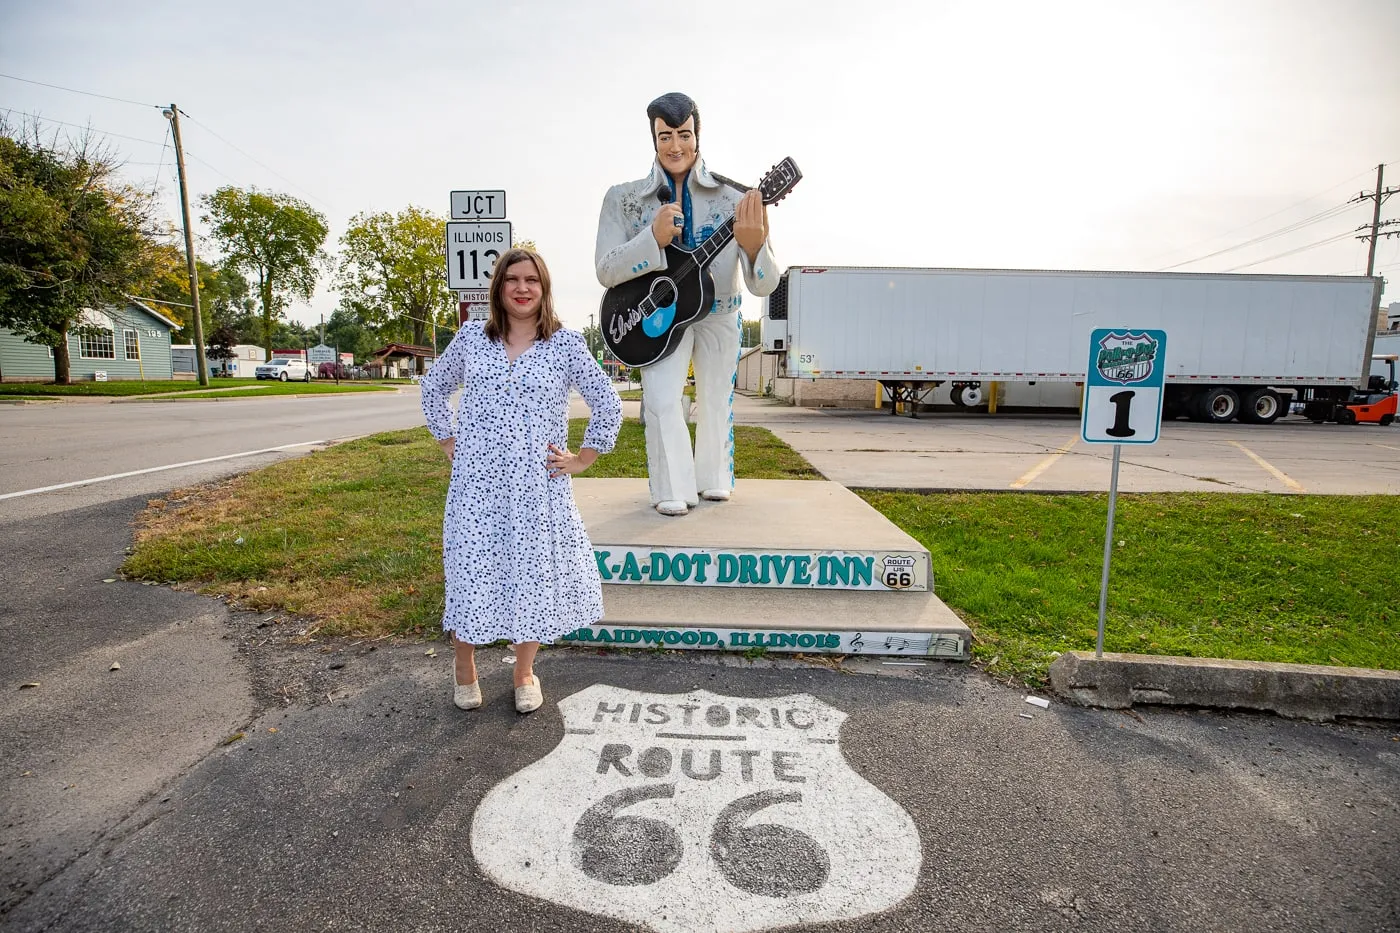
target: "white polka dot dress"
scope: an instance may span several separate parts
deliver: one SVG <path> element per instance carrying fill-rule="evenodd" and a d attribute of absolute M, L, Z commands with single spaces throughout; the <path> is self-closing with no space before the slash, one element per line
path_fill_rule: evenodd
<path fill-rule="evenodd" d="M 573 499 L 570 477 L 548 478 L 548 445 L 566 446 L 569 388 L 576 387 L 592 410 L 583 445 L 605 453 L 613 448 L 622 422 L 621 403 L 607 376 L 589 354 L 581 333 L 563 328 L 509 362 L 504 345 L 486 338 L 482 322 L 467 322 L 421 382 L 422 405 L 427 425 L 435 438 L 456 437 L 443 531 L 446 600 L 443 627 L 460 640 L 480 645 L 498 640 L 550 642 L 603 616 L 601 584 L 591 544 Z M 454 425 L 448 397 L 460 386 L 463 390 Z"/>

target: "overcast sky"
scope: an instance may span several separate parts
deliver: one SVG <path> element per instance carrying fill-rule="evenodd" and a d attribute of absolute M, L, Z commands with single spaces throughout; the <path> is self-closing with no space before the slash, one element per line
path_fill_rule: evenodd
<path fill-rule="evenodd" d="M 608 185 L 644 176 L 652 159 L 644 105 L 658 94 L 679 89 L 697 99 L 702 115 L 701 152 L 713 169 L 751 183 L 784 155 L 795 158 L 806 178 L 770 215 L 773 242 L 781 264 L 1155 270 L 1194 260 L 1183 271 L 1361 275 L 1367 246 L 1347 234 L 1371 218 L 1371 205 L 1345 203 L 1375 185 L 1376 165 L 1387 162 L 1387 185 L 1400 186 L 1400 6 L 1398 0 L 983 0 L 979 2 L 560 2 L 340 2 L 136 3 L 5 0 L 0 5 L 0 73 L 150 104 L 178 103 L 196 122 L 183 125 L 193 196 L 230 184 L 287 192 L 327 214 L 331 251 L 354 213 L 417 205 L 445 214 L 454 188 L 504 188 L 516 235 L 535 239 L 554 276 L 558 309 L 571 327 L 586 325 L 600 298 L 592 263 L 598 209 Z M 172 159 L 160 110 L 0 78 L 0 109 L 94 128 L 112 135 L 134 179 L 161 187 L 172 221 L 179 218 Z M 330 316 L 338 298 L 325 287 L 290 314 L 304 323 Z M 1378 273 L 1400 277 L 1400 236 L 1378 245 Z M 1400 217 L 1400 197 L 1381 216 Z"/>

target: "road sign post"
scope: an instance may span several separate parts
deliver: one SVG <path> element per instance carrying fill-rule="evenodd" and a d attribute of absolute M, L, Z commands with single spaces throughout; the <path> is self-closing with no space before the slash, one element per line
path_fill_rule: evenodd
<path fill-rule="evenodd" d="M 1081 422 L 1081 436 L 1086 443 L 1110 443 L 1114 445 L 1098 619 L 1096 657 L 1102 657 L 1104 638 L 1107 597 L 1116 509 L 1116 499 L 1122 444 L 1154 444 L 1159 438 L 1164 390 L 1166 335 L 1163 330 L 1124 328 L 1099 328 L 1091 334 L 1087 367 L 1086 390 Z"/>

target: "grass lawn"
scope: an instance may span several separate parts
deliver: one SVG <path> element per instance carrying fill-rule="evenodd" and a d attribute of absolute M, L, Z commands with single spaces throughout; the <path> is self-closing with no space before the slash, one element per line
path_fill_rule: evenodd
<path fill-rule="evenodd" d="M 1105 651 L 1400 669 L 1400 578 L 1396 572 L 1400 496 L 1355 497 L 1212 494 L 1119 494 L 1105 634 Z M 976 635 L 974 655 L 994 673 L 1038 683 L 1058 651 L 1094 649 L 1107 508 L 1107 495 L 1049 496 L 992 493 L 927 495 L 865 491 L 863 497 L 930 550 L 937 593 L 969 622 Z"/>
<path fill-rule="evenodd" d="M 183 393 L 182 397 L 206 398 L 219 397 L 247 397 L 251 394 L 292 394 L 290 388 L 301 387 L 303 394 L 319 392 L 354 391 L 407 383 L 411 380 L 342 380 L 338 388 L 333 380 L 317 380 L 310 383 L 270 381 L 251 378 L 211 378 L 209 387 L 202 387 L 192 380 L 178 380 L 144 381 L 126 380 L 103 383 L 82 382 L 64 386 L 47 383 L 0 383 L 0 397 L 128 396 Z M 285 389 L 288 391 L 271 391 L 251 392 L 248 387 L 257 387 L 263 390 Z"/>
<path fill-rule="evenodd" d="M 618 393 L 620 398 L 625 401 L 641 401 L 643 392 L 639 386 L 638 388 L 628 388 L 618 389 Z M 694 400 L 695 396 L 695 388 L 693 384 L 688 384 L 683 387 L 683 393 L 685 397 Z"/>
<path fill-rule="evenodd" d="M 183 392 L 202 389 L 195 380 L 173 380 L 147 381 L 124 380 L 103 383 L 87 381 L 65 386 L 48 383 L 0 383 L 0 396 L 123 396 Z M 211 379 L 209 388 L 254 385 L 258 380 L 242 378 Z"/>
<path fill-rule="evenodd" d="M 344 381 L 338 385 L 332 381 L 304 383 L 300 382 L 273 382 L 265 381 L 254 387 L 232 391 L 214 391 L 194 392 L 170 397 L 172 401 L 188 399 L 215 399 L 234 400 L 258 397 L 325 394 L 335 394 L 382 391 L 393 391 L 393 386 Z"/>
<path fill-rule="evenodd" d="M 1396 573 L 1400 496 L 1119 495 L 1105 650 L 1400 669 L 1400 580 Z M 282 608 L 318 617 L 320 633 L 437 635 L 443 600 L 440 531 L 449 468 L 425 428 L 365 438 L 153 504 L 143 518 L 135 550 L 122 569 L 131 578 L 187 582 L 258 609 Z M 924 495 L 865 491 L 864 498 L 930 549 L 938 593 L 974 628 L 976 661 L 997 676 L 1039 684 L 1056 652 L 1094 648 L 1107 495 L 1049 496 L 991 493 Z M 735 470 L 740 478 L 820 478 L 804 459 L 763 428 L 738 426 Z M 644 436 L 639 422 L 627 421 L 614 452 L 600 459 L 586 477 L 645 477 Z M 578 446 L 586 422 L 571 421 L 571 445 Z"/>
<path fill-rule="evenodd" d="M 156 501 L 143 517 L 134 552 L 122 569 L 133 578 L 196 583 L 203 592 L 231 595 L 257 610 L 280 607 L 321 618 L 321 633 L 438 635 L 443 602 L 440 525 L 450 469 L 424 427 L 357 440 L 208 487 Z M 803 459 L 765 429 L 737 426 L 736 473 L 743 478 L 820 479 Z M 584 475 L 595 477 L 645 477 L 645 438 L 639 422 L 625 421 L 616 448 Z M 577 418 L 570 423 L 570 443 L 576 450 L 587 422 Z"/>

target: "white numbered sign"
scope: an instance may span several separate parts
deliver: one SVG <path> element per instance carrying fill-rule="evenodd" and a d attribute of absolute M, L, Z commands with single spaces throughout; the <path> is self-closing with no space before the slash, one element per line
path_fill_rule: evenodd
<path fill-rule="evenodd" d="M 663 933 L 734 933 L 853 918 L 890 908 L 913 892 L 921 865 L 921 845 L 913 821 L 900 806 L 853 771 L 839 749 L 842 712 L 806 694 L 767 699 L 729 698 L 704 691 L 656 695 L 597 684 L 560 701 L 566 735 L 549 755 L 496 785 L 479 804 L 470 830 L 475 862 L 499 885 L 571 908 L 618 918 Z"/>
<path fill-rule="evenodd" d="M 1151 444 L 1157 441 L 1160 429 L 1165 373 L 1166 333 L 1160 330 L 1119 328 L 1103 328 L 1092 331 L 1081 430 L 1083 440 L 1090 443 Z"/>

